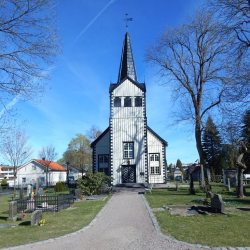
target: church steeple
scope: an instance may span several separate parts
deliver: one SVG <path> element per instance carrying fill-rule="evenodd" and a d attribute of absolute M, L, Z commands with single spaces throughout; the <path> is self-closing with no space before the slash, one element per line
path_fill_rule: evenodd
<path fill-rule="evenodd" d="M 120 83 L 124 78 L 128 77 L 135 81 L 137 81 L 136 72 L 133 57 L 130 39 L 128 32 L 126 32 L 123 44 L 120 66 L 118 78 L 118 83 Z"/>

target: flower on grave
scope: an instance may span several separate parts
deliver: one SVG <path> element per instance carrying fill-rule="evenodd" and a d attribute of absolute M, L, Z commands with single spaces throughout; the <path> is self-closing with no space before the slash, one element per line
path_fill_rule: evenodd
<path fill-rule="evenodd" d="M 45 219 L 41 219 L 38 224 L 40 225 L 38 226 L 44 226 L 46 222 L 46 220 Z"/>

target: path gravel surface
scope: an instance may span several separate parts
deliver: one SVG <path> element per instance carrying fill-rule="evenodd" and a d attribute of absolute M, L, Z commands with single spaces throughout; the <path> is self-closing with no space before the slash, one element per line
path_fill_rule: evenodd
<path fill-rule="evenodd" d="M 90 225 L 78 232 L 54 239 L 16 247 L 8 249 L 28 250 L 29 249 L 43 250 L 47 249 L 74 250 L 96 249 L 105 250 L 118 250 L 123 249 L 130 250 L 149 250 L 168 249 L 172 250 L 187 249 L 208 249 L 205 247 L 197 246 L 177 241 L 170 237 L 162 235 L 145 200 L 144 196 L 138 193 L 138 189 L 135 190 L 131 189 L 127 190 L 122 188 L 116 191 L 112 197 Z"/>

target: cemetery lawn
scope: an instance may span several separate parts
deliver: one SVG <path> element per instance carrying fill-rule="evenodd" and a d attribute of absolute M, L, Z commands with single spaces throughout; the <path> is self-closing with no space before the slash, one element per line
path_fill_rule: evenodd
<path fill-rule="evenodd" d="M 32 226 L 28 225 L 30 222 L 30 215 L 26 214 L 27 217 L 22 221 L 12 222 L 6 220 L 8 216 L 8 206 L 9 196 L 0 196 L 0 225 L 6 224 L 17 225 L 12 228 L 0 228 L 0 248 L 14 246 L 57 237 L 76 231 L 82 228 L 87 225 L 93 220 L 96 215 L 106 203 L 108 199 L 96 201 L 82 201 L 74 203 L 72 207 L 58 212 L 47 212 L 43 213 L 43 217 L 46 221 L 45 226 Z"/>
<path fill-rule="evenodd" d="M 168 211 L 154 212 L 163 233 L 170 235 L 179 240 L 195 244 L 200 244 L 215 247 L 221 246 L 244 247 L 249 247 L 250 245 L 249 229 L 250 223 L 250 188 L 247 188 L 247 196 L 243 199 L 238 199 L 234 192 L 227 192 L 221 184 L 215 184 L 212 188 L 213 192 L 221 194 L 225 204 L 225 214 L 196 215 L 192 216 L 176 215 L 171 215 Z M 203 205 L 201 199 L 205 199 L 205 194 L 200 192 L 195 195 L 190 195 L 187 188 L 181 188 L 177 191 L 170 189 L 154 189 L 151 194 L 147 193 L 145 196 L 148 201 L 151 208 L 162 208 L 163 206 L 178 205 L 179 207 L 187 205 L 191 207 L 193 205 Z M 242 207 L 242 210 L 237 209 Z"/>

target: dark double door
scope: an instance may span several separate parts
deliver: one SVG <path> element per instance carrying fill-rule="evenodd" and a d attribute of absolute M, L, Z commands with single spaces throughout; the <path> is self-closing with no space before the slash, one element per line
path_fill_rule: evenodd
<path fill-rule="evenodd" d="M 122 166 L 122 183 L 136 183 L 136 166 L 134 165 L 126 165 Z"/>

